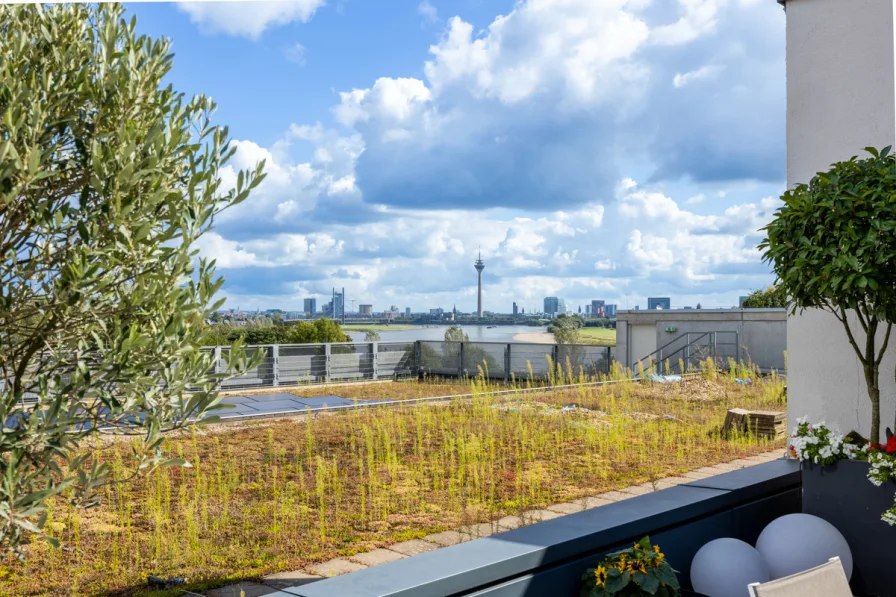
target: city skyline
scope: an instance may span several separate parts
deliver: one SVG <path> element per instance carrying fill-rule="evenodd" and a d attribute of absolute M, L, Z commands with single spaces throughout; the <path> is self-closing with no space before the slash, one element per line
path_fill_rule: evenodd
<path fill-rule="evenodd" d="M 649 295 L 673 296 L 675 304 L 736 305 L 738 298 L 773 281 L 756 247 L 784 189 L 784 13 L 747 0 L 718 3 L 607 3 L 577 0 L 550 5 L 552 19 L 542 18 L 546 4 L 512 0 L 444 2 L 395 1 L 389 4 L 303 0 L 261 9 L 249 3 L 134 3 L 139 31 L 170 36 L 178 58 L 168 79 L 185 94 L 206 93 L 217 100 L 216 122 L 228 125 L 237 152 L 222 173 L 224 189 L 233 184 L 235 171 L 265 159 L 268 176 L 245 203 L 221 215 L 197 248 L 217 261 L 227 307 L 302 309 L 304 296 L 326 301 L 330 287 L 345 287 L 348 296 L 383 305 L 402 304 L 419 311 L 441 304 L 470 312 L 477 308 L 477 281 L 469 275 L 480 245 L 489 266 L 483 273 L 484 306 L 538 305 L 545 295 L 563 296 L 571 305 L 584 305 L 597 295 L 622 307 L 644 306 Z M 229 69 L 207 68 L 209 56 L 220 56 Z M 232 72 L 248 72 L 249 84 L 233 85 Z M 745 90 L 762 91 L 762 103 Z M 550 56 L 534 49 L 551 46 Z"/>

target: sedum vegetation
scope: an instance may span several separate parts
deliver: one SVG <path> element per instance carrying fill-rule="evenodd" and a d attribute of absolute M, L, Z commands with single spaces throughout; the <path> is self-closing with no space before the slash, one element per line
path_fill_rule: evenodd
<path fill-rule="evenodd" d="M 553 381 L 575 386 L 532 393 L 486 394 L 496 388 L 478 379 L 465 384 L 399 383 L 350 387 L 355 398 L 410 397 L 472 390 L 473 398 L 302 417 L 284 420 L 205 427 L 166 440 L 166 449 L 193 463 L 192 468 L 164 468 L 132 484 L 108 485 L 103 491 L 103 507 L 86 512 L 72 508 L 64 499 L 53 499 L 47 529 L 69 549 L 55 549 L 40 541 L 30 545 L 30 558 L 22 563 L 9 559 L 0 570 L 0 592 L 28 595 L 144 594 L 147 574 L 188 577 L 193 591 L 356 553 L 465 524 L 487 522 L 539 508 L 782 447 L 784 442 L 746 436 L 724 437 L 719 430 L 728 408 L 780 409 L 782 381 L 773 377 L 743 385 L 706 367 L 705 374 L 681 383 L 652 385 L 628 381 L 596 386 L 563 374 Z M 125 478 L 133 464 L 134 441 L 103 441 L 92 449 L 93 457 L 108 464 L 115 478 Z"/>

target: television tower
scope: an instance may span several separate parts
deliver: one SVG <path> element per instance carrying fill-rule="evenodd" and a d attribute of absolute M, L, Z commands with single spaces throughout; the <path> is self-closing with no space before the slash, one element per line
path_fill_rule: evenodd
<path fill-rule="evenodd" d="M 478 317 L 483 318 L 482 298 L 482 272 L 485 266 L 481 258 L 481 251 L 480 249 L 478 258 L 475 263 L 475 268 L 478 273 L 478 298 L 477 309 Z"/>

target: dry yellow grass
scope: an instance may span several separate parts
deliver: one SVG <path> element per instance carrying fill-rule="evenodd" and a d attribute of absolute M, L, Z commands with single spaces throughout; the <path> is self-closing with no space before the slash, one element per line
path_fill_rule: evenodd
<path fill-rule="evenodd" d="M 711 374 L 679 384 L 621 383 L 497 397 L 482 395 L 486 384 L 408 384 L 401 392 L 441 395 L 448 388 L 476 393 L 472 400 L 397 406 L 247 424 L 232 429 L 221 425 L 169 440 L 169 450 L 191 461 L 193 467 L 163 469 L 138 482 L 108 486 L 100 509 L 75 512 L 61 500 L 54 503 L 49 529 L 66 547 L 54 550 L 41 541 L 30 545 L 26 563 L 8 561 L 0 569 L 0 595 L 144 595 L 147 574 L 188 577 L 192 591 L 355 553 L 467 523 L 484 521 L 782 447 L 784 443 L 746 437 L 724 439 L 717 431 L 728 408 L 780 409 L 781 380 L 770 378 L 744 386 Z M 111 463 L 118 477 L 127 472 L 130 445 L 113 441 L 98 450 L 98 456 Z M 389 395 L 386 385 L 353 388 L 357 398 Z"/>

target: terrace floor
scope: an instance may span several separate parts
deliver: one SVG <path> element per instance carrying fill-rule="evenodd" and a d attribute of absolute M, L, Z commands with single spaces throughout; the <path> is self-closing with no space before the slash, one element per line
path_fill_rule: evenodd
<path fill-rule="evenodd" d="M 679 475 L 665 477 L 654 482 L 635 485 L 618 490 L 601 493 L 570 502 L 554 504 L 543 509 L 527 511 L 518 516 L 507 516 L 494 522 L 463 526 L 455 529 L 432 534 L 419 539 L 400 542 L 385 547 L 343 558 L 337 558 L 297 570 L 280 572 L 266 576 L 259 582 L 243 582 L 211 590 L 206 594 L 210 597 L 260 597 L 271 594 L 283 589 L 303 585 L 321 579 L 345 574 L 475 539 L 492 535 L 527 525 L 620 501 L 637 496 L 767 462 L 785 457 L 785 449 L 777 449 L 765 453 L 701 468 Z"/>

